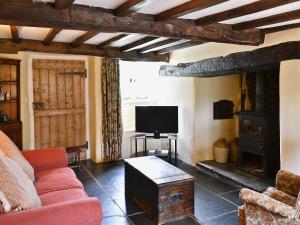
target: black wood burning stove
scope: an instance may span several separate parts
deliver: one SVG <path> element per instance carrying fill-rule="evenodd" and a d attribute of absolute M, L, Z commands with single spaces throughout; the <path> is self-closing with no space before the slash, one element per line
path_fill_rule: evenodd
<path fill-rule="evenodd" d="M 279 105 L 279 99 L 275 99 L 277 102 L 277 106 L 269 106 L 270 102 L 274 102 L 274 99 L 270 100 L 270 96 L 272 97 L 279 98 L 279 79 L 274 82 L 278 82 L 278 86 L 273 83 L 270 86 L 267 74 L 261 73 L 255 73 L 256 78 L 255 99 L 255 110 L 251 111 L 246 111 L 238 113 L 239 119 L 239 129 L 240 161 L 240 165 L 249 172 L 258 175 L 266 177 L 272 176 L 276 174 L 280 167 L 279 132 L 279 115 L 278 111 Z M 274 94 L 274 92 L 278 92 L 278 94 Z M 275 75 L 279 76 L 279 74 L 273 74 Z M 249 75 L 253 77 L 253 74 Z"/>

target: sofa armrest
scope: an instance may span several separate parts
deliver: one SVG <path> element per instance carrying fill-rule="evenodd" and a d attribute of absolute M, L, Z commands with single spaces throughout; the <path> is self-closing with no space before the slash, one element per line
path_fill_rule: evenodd
<path fill-rule="evenodd" d="M 284 217 L 291 218 L 289 219 L 295 218 L 296 214 L 296 210 L 292 207 L 276 200 L 266 195 L 247 189 L 243 188 L 240 192 L 240 198 L 249 203 L 256 205 L 272 213 L 278 214 Z"/>
<path fill-rule="evenodd" d="M 99 200 L 96 198 L 86 198 L 88 199 L 75 200 L 70 202 L 66 202 L 60 203 L 38 208 L 5 214 L 0 215 L 0 224 L 11 225 L 31 225 L 35 224 L 44 225 L 73 225 L 77 224 L 78 225 L 82 224 L 87 225 L 100 225 L 102 220 L 102 209 Z"/>
<path fill-rule="evenodd" d="M 297 198 L 300 188 L 300 176 L 284 170 L 279 170 L 276 177 L 276 188 L 281 191 L 293 196 Z"/>
<path fill-rule="evenodd" d="M 34 169 L 34 171 L 40 171 L 58 168 L 66 167 L 68 164 L 67 160 L 67 156 L 65 148 L 47 148 L 49 149 L 28 150 L 26 150 L 22 151 L 23 155 L 26 159 L 31 165 Z"/>

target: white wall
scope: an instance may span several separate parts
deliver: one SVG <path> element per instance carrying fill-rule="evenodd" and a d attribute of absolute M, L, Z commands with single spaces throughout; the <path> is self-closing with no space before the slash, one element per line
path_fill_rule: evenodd
<path fill-rule="evenodd" d="M 300 60 L 292 60 L 290 61 L 285 61 L 281 63 L 280 74 L 280 138 L 281 160 L 281 168 L 290 171 L 300 174 L 300 138 L 299 134 L 300 116 Z"/>

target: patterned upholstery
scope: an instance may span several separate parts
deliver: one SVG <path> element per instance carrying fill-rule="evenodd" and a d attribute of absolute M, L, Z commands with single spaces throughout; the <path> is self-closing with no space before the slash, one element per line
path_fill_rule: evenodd
<path fill-rule="evenodd" d="M 245 205 L 239 207 L 239 225 L 300 225 L 300 192 L 299 194 L 300 187 L 300 176 L 298 176 L 289 172 L 282 170 L 278 172 L 276 179 L 276 189 L 272 187 L 268 188 L 265 192 L 261 194 L 251 190 L 247 189 L 242 189 L 240 193 L 240 198 L 245 201 Z"/>
<path fill-rule="evenodd" d="M 35 179 L 34 175 L 34 171 L 32 167 L 27 161 L 21 153 L 17 146 L 12 142 L 8 136 L 1 131 L 0 132 L 0 152 L 1 152 L 6 156 L 11 159 L 23 169 L 23 170 L 31 180 L 33 183 Z"/>
<path fill-rule="evenodd" d="M 9 158 L 5 156 L 0 156 L 0 188 L 1 192 L 0 196 L 0 200 L 3 206 L 4 212 L 8 212 L 12 210 L 15 211 L 40 207 L 41 203 L 34 186 L 32 182 L 24 172 L 14 161 Z"/>

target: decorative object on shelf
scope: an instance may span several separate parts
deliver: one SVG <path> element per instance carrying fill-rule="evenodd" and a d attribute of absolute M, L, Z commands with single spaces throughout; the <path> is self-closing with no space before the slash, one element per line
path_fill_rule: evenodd
<path fill-rule="evenodd" d="M 8 118 L 6 114 L 1 111 L 0 112 L 0 123 L 3 123 L 8 122 Z"/>
<path fill-rule="evenodd" d="M 6 93 L 5 97 L 8 102 L 11 98 L 10 93 L 10 92 L 6 92 Z"/>
<path fill-rule="evenodd" d="M 0 86 L 0 101 L 4 101 L 5 99 L 5 95 L 3 91 L 2 86 Z"/>
<path fill-rule="evenodd" d="M 238 162 L 239 160 L 239 151 L 238 138 L 236 138 L 230 142 L 230 162 Z"/>
<path fill-rule="evenodd" d="M 214 144 L 214 148 L 215 158 L 216 162 L 221 163 L 226 163 L 228 162 L 229 148 L 229 147 L 225 139 L 223 138 L 221 139 L 220 139 Z"/>

